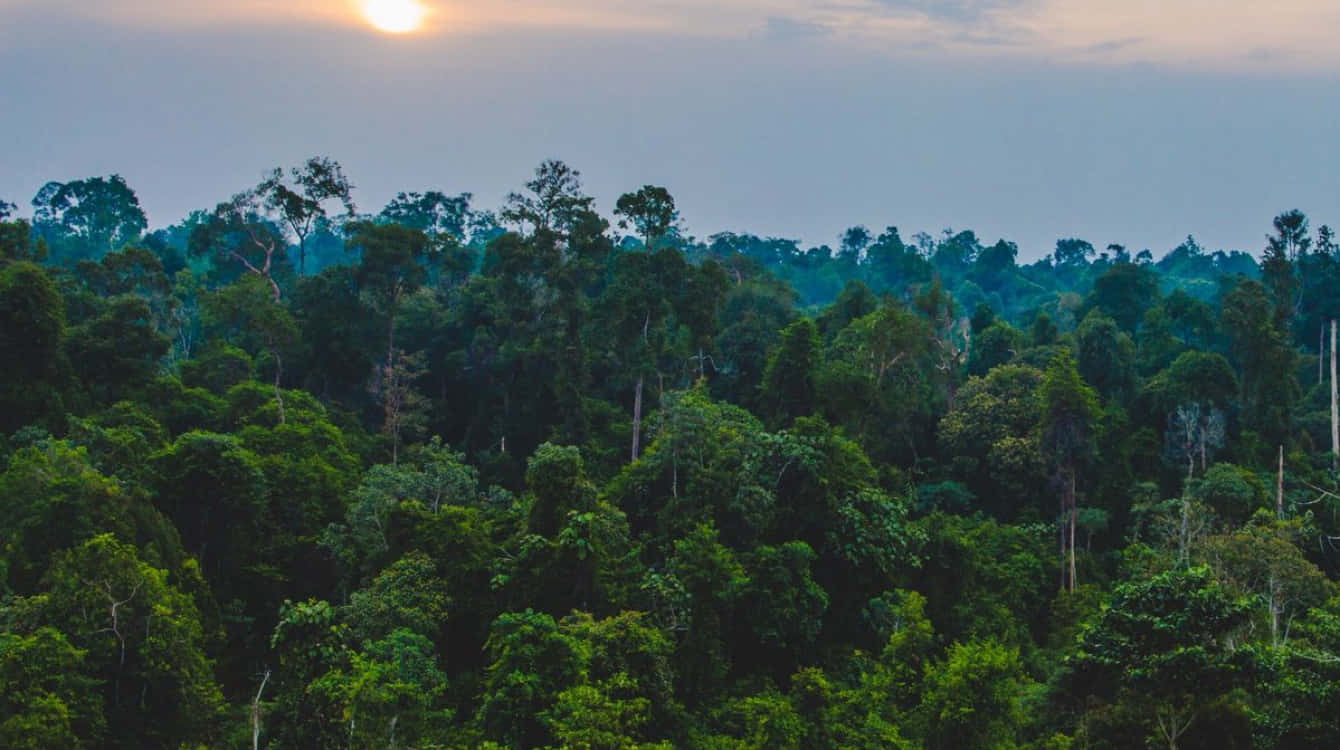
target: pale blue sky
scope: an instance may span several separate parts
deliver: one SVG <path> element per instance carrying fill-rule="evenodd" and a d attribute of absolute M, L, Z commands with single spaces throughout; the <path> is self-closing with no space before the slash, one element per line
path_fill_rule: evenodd
<path fill-rule="evenodd" d="M 1165 252 L 1190 232 L 1208 247 L 1258 251 L 1273 214 L 1297 206 L 1320 222 L 1340 223 L 1340 50 L 1331 36 L 1340 23 L 1338 3 L 1291 0 L 1271 4 L 1201 0 L 1111 3 L 1071 0 L 662 0 L 512 0 L 436 6 L 429 31 L 397 38 L 371 32 L 346 2 L 168 2 L 164 0 L 0 0 L 0 198 L 25 205 L 42 182 L 119 172 L 137 189 L 154 225 L 165 224 L 256 182 L 264 169 L 324 153 L 345 163 L 364 209 L 375 210 L 397 190 L 473 191 L 480 206 L 493 207 L 544 158 L 562 158 L 578 168 L 606 213 L 619 193 L 649 182 L 667 186 L 678 199 L 692 234 L 742 230 L 829 244 L 849 224 L 897 225 L 905 233 L 973 228 L 986 240 L 1012 239 L 1030 259 L 1045 254 L 1060 235 Z"/>

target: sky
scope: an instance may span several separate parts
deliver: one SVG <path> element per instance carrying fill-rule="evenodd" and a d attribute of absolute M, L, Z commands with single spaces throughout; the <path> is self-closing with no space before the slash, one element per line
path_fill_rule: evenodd
<path fill-rule="evenodd" d="M 43 183 L 119 172 L 136 190 L 154 226 L 166 225 L 255 184 L 266 170 L 320 154 L 339 160 L 355 184 L 360 209 L 375 212 L 399 190 L 472 191 L 477 207 L 494 208 L 546 158 L 560 158 L 580 170 L 587 190 L 608 216 L 618 195 L 646 184 L 664 185 L 677 198 L 688 232 L 699 237 L 731 230 L 833 245 L 846 226 L 899 227 L 903 234 L 973 229 L 983 241 L 1014 240 L 1026 260 L 1043 256 L 1061 236 L 1164 253 L 1192 234 L 1207 248 L 1260 251 L 1274 214 L 1299 207 L 1318 224 L 1340 222 L 1340 5 L 1332 0 L 774 0 L 422 0 L 430 11 L 424 30 L 393 36 L 372 29 L 353 0 L 0 0 L 0 198 L 25 207 Z"/>

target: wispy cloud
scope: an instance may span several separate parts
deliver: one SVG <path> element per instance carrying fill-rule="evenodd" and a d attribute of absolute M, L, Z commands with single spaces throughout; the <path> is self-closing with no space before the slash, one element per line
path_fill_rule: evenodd
<path fill-rule="evenodd" d="M 1084 52 L 1095 55 L 1103 55 L 1118 52 L 1145 41 L 1143 37 L 1126 37 L 1128 38 L 1116 39 L 1091 44 L 1083 48 Z"/>
<path fill-rule="evenodd" d="M 877 4 L 885 7 L 894 13 L 911 13 L 925 16 L 934 19 L 959 23 L 975 23 L 1003 11 L 1014 10 L 1031 3 L 1031 0 L 875 0 Z"/>
<path fill-rule="evenodd" d="M 759 35 L 779 42 L 823 38 L 848 49 L 864 47 L 879 53 L 993 56 L 1045 60 L 1052 64 L 1136 64 L 1199 69 L 1270 69 L 1278 67 L 1329 72 L 1340 72 L 1340 45 L 1334 44 L 1334 30 L 1340 27 L 1340 4 L 1332 0 L 1167 0 L 1155 3 L 1124 0 L 663 0 L 635 4 L 622 0 L 422 0 L 433 8 L 436 33 L 470 33 L 507 28 L 547 29 L 556 33 L 576 29 L 742 38 Z M 0 29 L 10 12 L 90 18 L 106 23 L 168 28 L 193 28 L 232 24 L 294 24 L 361 25 L 354 0 L 0 0 Z"/>
<path fill-rule="evenodd" d="M 764 30 L 765 36 L 774 39 L 810 39 L 828 36 L 833 32 L 833 28 L 818 22 L 798 20 L 793 18 L 778 16 L 771 16 L 765 19 Z"/>

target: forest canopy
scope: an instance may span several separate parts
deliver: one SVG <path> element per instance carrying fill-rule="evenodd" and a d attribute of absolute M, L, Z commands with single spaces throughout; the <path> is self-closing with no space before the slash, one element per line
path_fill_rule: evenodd
<path fill-rule="evenodd" d="M 854 226 L 826 247 L 739 232 L 689 237 L 668 189 L 648 184 L 598 206 L 571 165 L 549 160 L 492 211 L 468 193 L 405 191 L 374 212 L 358 205 L 340 163 L 321 156 L 259 176 L 258 182 L 167 227 L 151 228 L 133 189 L 118 175 L 44 185 L 26 217 L 0 201 L 0 746 L 18 748 L 909 748 L 1340 747 L 1340 488 L 1335 346 L 1340 305 L 1340 248 L 1331 229 L 1294 210 L 1263 218 L 1260 254 L 1206 250 L 1192 238 L 1162 255 L 1063 237 L 1047 257 L 1021 265 L 1017 245 L 963 231 L 911 235 Z"/>

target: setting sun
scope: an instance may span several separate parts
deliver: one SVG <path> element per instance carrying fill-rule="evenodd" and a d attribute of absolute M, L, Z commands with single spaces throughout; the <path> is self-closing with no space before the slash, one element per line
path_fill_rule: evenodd
<path fill-rule="evenodd" d="M 417 0 L 364 0 L 361 4 L 363 15 L 372 26 L 383 32 L 401 34 L 415 31 L 422 27 L 428 10 Z"/>

